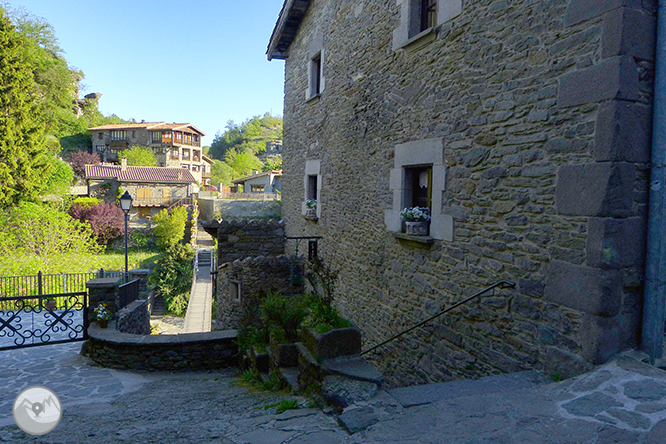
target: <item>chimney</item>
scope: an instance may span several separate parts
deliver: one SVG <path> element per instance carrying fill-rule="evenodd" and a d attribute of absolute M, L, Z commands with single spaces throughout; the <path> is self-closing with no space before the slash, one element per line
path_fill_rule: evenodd
<path fill-rule="evenodd" d="M 127 169 L 127 158 L 125 157 L 124 156 L 121 160 L 121 171 L 126 171 Z"/>

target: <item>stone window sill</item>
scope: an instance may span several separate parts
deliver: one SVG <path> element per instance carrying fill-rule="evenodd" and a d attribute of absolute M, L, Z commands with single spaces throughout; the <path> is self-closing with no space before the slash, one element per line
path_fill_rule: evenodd
<path fill-rule="evenodd" d="M 314 216 L 303 215 L 303 217 L 305 220 L 312 221 L 312 222 L 317 223 L 318 221 L 318 217 Z"/>
<path fill-rule="evenodd" d="M 395 232 L 390 233 L 400 242 L 409 245 L 409 244 L 417 246 L 424 248 L 430 248 L 435 241 L 435 239 L 429 236 L 416 236 L 410 235 L 403 233 Z"/>
<path fill-rule="evenodd" d="M 319 101 L 320 97 L 321 97 L 321 93 L 318 93 L 306 99 L 306 103 L 314 103 L 315 101 Z"/>
<path fill-rule="evenodd" d="M 436 39 L 436 27 L 431 27 L 415 35 L 404 42 L 400 47 L 408 51 L 417 50 L 427 45 Z"/>

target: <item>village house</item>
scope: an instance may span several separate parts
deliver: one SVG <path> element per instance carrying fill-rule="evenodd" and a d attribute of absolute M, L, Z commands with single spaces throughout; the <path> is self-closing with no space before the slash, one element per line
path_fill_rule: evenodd
<path fill-rule="evenodd" d="M 273 171 L 260 172 L 256 171 L 251 175 L 231 181 L 237 187 L 242 186 L 244 193 L 259 193 L 272 194 L 281 192 L 281 184 L 282 170 L 271 170 Z"/>
<path fill-rule="evenodd" d="M 181 167 L 190 171 L 197 182 L 203 184 L 208 184 L 211 177 L 211 167 L 214 162 L 202 153 L 201 138 L 206 135 L 193 125 L 188 123 L 143 122 L 139 123 L 112 124 L 89 128 L 92 135 L 93 152 L 99 153 L 103 162 L 119 162 L 123 150 L 136 146 L 150 147 L 156 155 L 159 167 Z"/>
<path fill-rule="evenodd" d="M 177 167 L 161 167 L 127 166 L 126 159 L 122 159 L 121 165 L 107 164 L 85 165 L 85 177 L 88 188 L 88 196 L 114 202 L 118 196 L 127 190 L 133 199 L 130 215 L 130 219 L 146 219 L 153 216 L 162 209 L 171 208 L 175 206 L 192 204 L 192 194 L 196 181 L 189 170 Z"/>
<path fill-rule="evenodd" d="M 661 362 L 664 326 L 662 298 L 643 311 L 643 299 L 650 300 L 646 283 L 646 243 L 655 43 L 655 6 L 653 1 L 631 2 L 576 0 L 531 1 L 407 0 L 372 2 L 361 0 L 286 0 L 268 45 L 268 59 L 285 59 L 283 217 L 287 236 L 319 236 L 318 254 L 340 273 L 335 297 L 338 308 L 360 328 L 367 348 L 501 280 L 517 284 L 482 297 L 383 347 L 369 357 L 388 378 L 407 384 L 465 378 L 532 368 L 565 376 L 584 371 L 625 349 L 647 345 L 653 363 Z M 428 207 L 432 216 L 426 236 L 406 235 L 400 210 L 414 206 Z M 306 217 L 308 198 L 317 200 L 317 217 Z"/>

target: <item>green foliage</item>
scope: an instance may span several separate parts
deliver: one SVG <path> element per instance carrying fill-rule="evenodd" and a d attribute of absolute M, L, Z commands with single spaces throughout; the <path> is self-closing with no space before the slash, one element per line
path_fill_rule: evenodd
<path fill-rule="evenodd" d="M 262 116 L 255 116 L 238 125 L 231 121 L 227 122 L 226 131 L 222 133 L 217 133 L 209 151 L 210 155 L 214 158 L 223 161 L 232 169 L 231 178 L 235 179 L 249 175 L 252 170 L 266 171 L 267 170 L 256 156 L 266 151 L 266 141 L 282 140 L 282 118 L 275 117 L 267 113 Z M 223 183 L 227 186 L 231 181 L 221 180 L 212 183 Z"/>
<path fill-rule="evenodd" d="M 267 171 L 280 170 L 283 168 L 282 161 L 282 157 L 280 156 L 269 156 L 264 162 L 263 170 L 261 170 L 265 172 Z"/>
<path fill-rule="evenodd" d="M 290 343 L 296 342 L 298 338 L 297 330 L 301 323 L 307 315 L 307 302 L 302 297 L 296 296 L 286 296 L 279 292 L 271 292 L 263 301 L 261 307 L 261 320 L 273 335 L 277 335 L 281 331 L 286 341 Z"/>
<path fill-rule="evenodd" d="M 23 40 L 0 8 L 0 92 L 0 109 L 4 111 L 0 115 L 0 208 L 6 208 L 15 204 L 22 200 L 35 200 L 44 185 L 43 178 L 49 176 L 50 172 L 47 152 L 45 146 L 43 109 L 37 98 L 38 92 L 30 66 L 25 61 L 23 51 Z"/>
<path fill-rule="evenodd" d="M 72 205 L 77 205 L 81 206 L 90 207 L 96 206 L 101 202 L 99 199 L 92 197 L 78 197 L 73 200 Z"/>
<path fill-rule="evenodd" d="M 298 409 L 298 400 L 295 399 L 291 400 L 283 400 L 276 404 L 276 414 L 280 414 L 288 410 L 297 409 Z"/>
<path fill-rule="evenodd" d="M 186 313 L 192 284 L 194 249 L 189 245 L 175 245 L 168 248 L 164 255 L 158 259 L 150 279 L 154 283 L 159 294 L 163 296 L 167 313 L 182 317 Z"/>
<path fill-rule="evenodd" d="M 315 329 L 318 333 L 323 333 L 332 329 L 350 327 L 352 324 L 347 320 L 341 317 L 334 304 L 334 294 L 339 272 L 333 269 L 320 258 L 316 257 L 313 260 L 308 262 L 305 274 L 305 277 L 309 284 L 312 290 L 310 297 L 310 313 L 303 323 L 304 326 L 311 327 Z"/>
<path fill-rule="evenodd" d="M 127 158 L 128 165 L 135 166 L 157 166 L 158 164 L 157 158 L 153 150 L 148 147 L 138 146 L 133 146 L 123 152 L 123 156 Z"/>
<path fill-rule="evenodd" d="M 70 165 L 58 158 L 52 156 L 49 160 L 51 173 L 46 179 L 45 188 L 42 194 L 55 194 L 62 196 L 69 193 L 70 187 L 74 179 L 74 172 Z"/>
<path fill-rule="evenodd" d="M 187 211 L 184 207 L 177 207 L 169 211 L 164 209 L 159 212 L 153 217 L 152 221 L 155 225 L 153 231 L 157 239 L 156 241 L 158 248 L 167 249 L 178 244 L 183 240 L 185 232 L 185 228 L 188 216 Z"/>
<path fill-rule="evenodd" d="M 16 206 L 0 213 L 0 274 L 7 275 L 35 273 L 40 270 L 45 273 L 60 271 L 90 271 L 81 269 L 100 249 L 88 225 L 74 220 L 68 214 L 43 205 L 24 202 Z"/>
<path fill-rule="evenodd" d="M 211 167 L 211 178 L 210 180 L 212 184 L 216 185 L 221 183 L 226 186 L 230 186 L 233 179 L 234 172 L 231 166 L 226 163 L 216 159 L 214 159 L 214 162 Z"/>

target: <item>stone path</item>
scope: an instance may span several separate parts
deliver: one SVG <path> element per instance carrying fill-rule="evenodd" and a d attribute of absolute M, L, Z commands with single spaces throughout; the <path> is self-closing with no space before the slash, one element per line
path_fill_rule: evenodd
<path fill-rule="evenodd" d="M 198 257 L 198 268 L 196 272 L 196 278 L 189 301 L 183 329 L 182 333 L 188 333 L 207 332 L 211 331 L 212 307 L 212 290 L 213 286 L 210 273 L 214 263 L 212 255 L 212 250 L 214 242 L 211 236 L 199 225 L 197 232 L 197 246 L 196 253 Z"/>
<path fill-rule="evenodd" d="M 308 407 L 306 399 L 277 394 L 253 393 L 247 389 L 233 385 L 233 371 L 177 373 L 144 373 L 117 371 L 90 366 L 78 355 L 79 343 L 7 351 L 0 353 L 0 442 L 90 443 L 250 443 L 254 444 L 331 443 L 407 444 L 454 443 L 626 443 L 653 444 L 666 442 L 666 372 L 642 363 L 640 354 L 627 353 L 591 372 L 561 383 L 553 383 L 532 372 L 489 377 L 480 380 L 380 391 L 372 398 L 346 409 L 340 419 L 355 433 L 350 434 L 337 422 L 337 418 Z M 13 424 L 10 405 L 21 389 L 30 385 L 43 385 L 55 391 L 63 402 L 63 419 L 54 431 L 39 438 L 28 436 Z M 284 399 L 295 399 L 301 408 L 276 415 L 274 404 Z"/>

